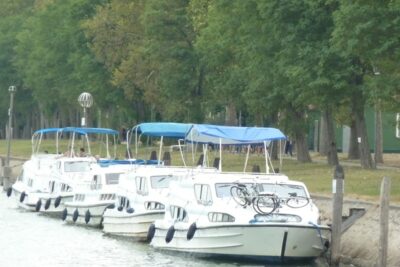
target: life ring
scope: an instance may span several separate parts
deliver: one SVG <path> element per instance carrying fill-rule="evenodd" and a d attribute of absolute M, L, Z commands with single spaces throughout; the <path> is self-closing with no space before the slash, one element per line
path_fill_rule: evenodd
<path fill-rule="evenodd" d="M 191 224 L 188 230 L 187 235 L 187 240 L 191 240 L 194 236 L 195 233 L 197 229 L 197 226 L 195 222 Z"/>
<path fill-rule="evenodd" d="M 153 223 L 151 224 L 150 224 L 147 235 L 147 241 L 150 243 L 152 240 L 155 234 L 155 229 L 156 231 L 155 224 Z"/>
<path fill-rule="evenodd" d="M 87 210 L 85 214 L 85 223 L 88 224 L 91 218 L 91 214 L 89 210 Z"/>
<path fill-rule="evenodd" d="M 65 221 L 67 217 L 68 213 L 67 209 L 66 207 L 63 211 L 62 216 L 62 220 Z"/>
<path fill-rule="evenodd" d="M 22 203 L 23 202 L 26 195 L 25 191 L 23 191 L 20 196 L 20 202 Z"/>
<path fill-rule="evenodd" d="M 73 219 L 72 217 L 74 223 L 75 222 L 76 222 L 78 218 L 79 214 L 78 210 L 76 208 L 73 214 Z"/>
<path fill-rule="evenodd" d="M 131 213 L 129 214 L 134 213 L 134 209 L 133 208 L 128 208 L 127 211 L 126 209 L 127 213 Z"/>
<path fill-rule="evenodd" d="M 12 187 L 10 187 L 8 188 L 6 193 L 7 197 L 10 197 L 12 193 Z"/>
<path fill-rule="evenodd" d="M 166 243 L 168 243 L 172 240 L 174 236 L 175 230 L 174 226 L 172 226 L 174 225 L 170 226 L 167 232 L 167 234 L 165 239 Z"/>
<path fill-rule="evenodd" d="M 46 200 L 44 208 L 46 209 L 44 210 L 48 210 L 49 206 L 50 208 L 51 203 L 51 199 L 50 198 Z"/>
<path fill-rule="evenodd" d="M 36 212 L 39 212 L 42 204 L 41 200 L 39 199 L 36 204 L 35 208 Z"/>
<path fill-rule="evenodd" d="M 54 205 L 56 209 L 60 204 L 61 202 L 61 196 L 58 196 L 55 200 Z"/>

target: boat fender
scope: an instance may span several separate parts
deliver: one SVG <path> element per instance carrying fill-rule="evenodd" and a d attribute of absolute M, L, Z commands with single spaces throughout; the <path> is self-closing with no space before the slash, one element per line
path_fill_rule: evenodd
<path fill-rule="evenodd" d="M 10 186 L 7 190 L 6 195 L 7 193 L 7 197 L 10 197 L 12 193 L 12 189 Z"/>
<path fill-rule="evenodd" d="M 123 206 L 119 206 L 118 209 L 118 211 L 122 211 L 123 210 Z"/>
<path fill-rule="evenodd" d="M 191 240 L 194 236 L 195 233 L 197 229 L 197 226 L 195 222 L 191 224 L 188 230 L 187 235 L 187 240 Z"/>
<path fill-rule="evenodd" d="M 155 224 L 153 223 L 151 224 L 150 224 L 147 235 L 147 241 L 150 243 L 152 240 L 155 234 Z"/>
<path fill-rule="evenodd" d="M 91 216 L 91 214 L 89 210 L 87 210 L 85 214 L 85 223 L 88 224 L 90 220 Z"/>
<path fill-rule="evenodd" d="M 20 202 L 22 203 L 23 202 L 26 195 L 25 191 L 24 193 L 23 191 L 20 196 Z"/>
<path fill-rule="evenodd" d="M 129 208 L 125 211 L 127 211 L 127 213 L 134 213 L 134 209 L 133 208 Z"/>
<path fill-rule="evenodd" d="M 115 204 L 114 203 L 109 205 L 105 208 L 108 209 L 114 209 L 115 208 Z"/>
<path fill-rule="evenodd" d="M 77 209 L 76 208 L 73 214 L 73 222 L 76 222 L 78 218 L 79 214 L 79 213 Z"/>
<path fill-rule="evenodd" d="M 49 206 L 50 208 L 51 203 L 51 199 L 50 198 L 46 200 L 44 208 L 46 209 L 44 210 L 48 210 Z"/>
<path fill-rule="evenodd" d="M 68 213 L 67 208 L 65 208 L 62 213 L 62 220 L 65 221 L 67 217 Z"/>
<path fill-rule="evenodd" d="M 58 196 L 55 200 L 54 205 L 56 209 L 60 204 L 61 202 L 61 196 Z"/>
<path fill-rule="evenodd" d="M 36 204 L 35 208 L 36 212 L 39 212 L 42 204 L 41 200 L 39 199 Z"/>
<path fill-rule="evenodd" d="M 168 243 L 172 240 L 174 236 L 175 230 L 174 226 L 173 225 L 168 229 L 167 234 L 165 239 L 166 243 Z"/>

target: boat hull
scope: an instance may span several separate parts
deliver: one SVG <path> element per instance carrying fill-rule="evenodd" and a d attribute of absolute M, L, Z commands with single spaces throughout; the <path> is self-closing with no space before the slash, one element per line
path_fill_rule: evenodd
<path fill-rule="evenodd" d="M 251 260 L 270 262 L 305 261 L 310 261 L 321 255 L 326 250 L 325 245 L 330 234 L 328 227 L 318 228 L 313 226 L 275 225 L 265 225 L 255 224 L 253 225 L 218 226 L 198 227 L 196 230 L 192 239 L 187 240 L 188 227 L 180 227 L 176 225 L 174 234 L 172 239 L 168 244 L 166 240 L 169 228 L 165 227 L 160 228 L 156 226 L 156 231 L 151 243 L 153 247 L 166 250 L 186 252 L 200 256 L 204 255 L 211 256 L 237 258 Z"/>
<path fill-rule="evenodd" d="M 114 202 L 90 203 L 82 203 L 66 202 L 65 205 L 65 209 L 67 214 L 64 220 L 68 223 L 72 223 L 80 225 L 85 225 L 95 227 L 102 227 L 103 214 L 107 206 L 108 206 Z M 90 215 L 88 217 L 88 211 Z"/>
<path fill-rule="evenodd" d="M 104 213 L 103 220 L 103 232 L 107 234 L 114 235 L 132 237 L 140 241 L 147 241 L 147 234 L 150 226 L 155 220 L 162 219 L 164 215 L 164 211 L 141 212 L 137 213 L 128 213 L 124 210 L 119 212 L 116 208 L 112 210 L 108 210 Z"/>

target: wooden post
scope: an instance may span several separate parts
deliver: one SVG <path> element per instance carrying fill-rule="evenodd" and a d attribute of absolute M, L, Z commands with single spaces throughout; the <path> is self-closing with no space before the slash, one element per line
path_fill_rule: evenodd
<path fill-rule="evenodd" d="M 340 244 L 341 238 L 342 216 L 343 203 L 344 181 L 344 171 L 341 165 L 336 165 L 334 171 L 332 186 L 333 200 L 332 222 L 331 237 L 331 266 L 339 266 L 340 260 Z"/>
<path fill-rule="evenodd" d="M 378 261 L 376 266 L 387 266 L 388 242 L 389 218 L 389 204 L 391 184 L 391 179 L 388 177 L 384 177 L 381 184 L 380 199 L 380 235 L 379 250 Z"/>

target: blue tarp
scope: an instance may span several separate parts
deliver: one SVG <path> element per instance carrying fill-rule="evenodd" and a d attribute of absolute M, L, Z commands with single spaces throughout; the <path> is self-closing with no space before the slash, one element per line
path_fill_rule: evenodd
<path fill-rule="evenodd" d="M 253 144 L 260 144 L 265 141 L 280 140 L 286 139 L 286 137 L 280 130 L 275 128 L 253 127 L 240 127 L 230 126 L 208 125 L 203 124 L 198 126 L 197 124 L 192 126 L 185 139 L 189 142 L 201 143 L 220 144 L 230 145 Z"/>
<path fill-rule="evenodd" d="M 132 129 L 132 133 L 136 131 L 136 129 L 139 134 L 150 136 L 177 138 L 184 138 L 192 125 L 192 124 L 179 123 L 165 122 L 156 122 L 152 123 L 142 123 L 136 126 Z"/>

